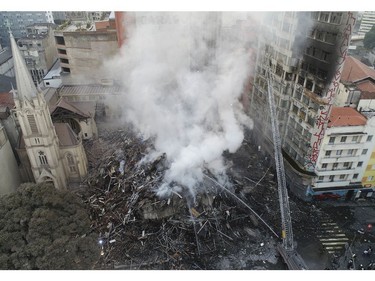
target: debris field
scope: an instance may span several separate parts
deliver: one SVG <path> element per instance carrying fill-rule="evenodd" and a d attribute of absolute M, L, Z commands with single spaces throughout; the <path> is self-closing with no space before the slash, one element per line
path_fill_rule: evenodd
<path fill-rule="evenodd" d="M 131 130 L 117 129 L 100 130 L 99 138 L 84 143 L 89 163 L 89 173 L 83 183 L 84 187 L 80 193 L 89 210 L 92 222 L 91 231 L 98 233 L 98 247 L 102 247 L 101 258 L 94 268 L 102 269 L 285 269 L 284 265 L 281 261 L 275 246 L 281 240 L 277 235 L 280 231 L 280 217 L 275 178 L 272 166 L 265 166 L 269 162 L 255 150 L 250 141 L 245 140 L 241 148 L 234 154 L 225 153 L 228 177 L 231 184 L 226 187 L 221 186 L 208 171 L 199 193 L 193 201 L 187 194 L 174 193 L 170 198 L 159 198 L 154 191 L 162 182 L 164 173 L 168 166 L 166 155 L 162 155 L 151 163 L 140 164 L 142 159 L 152 147 L 152 140 L 145 141 L 138 137 Z"/>

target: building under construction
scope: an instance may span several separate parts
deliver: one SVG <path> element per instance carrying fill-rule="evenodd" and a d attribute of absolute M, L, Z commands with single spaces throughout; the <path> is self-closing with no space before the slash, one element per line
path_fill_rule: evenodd
<path fill-rule="evenodd" d="M 316 164 L 332 107 L 338 87 L 355 19 L 356 14 L 351 12 L 280 12 L 269 14 L 262 22 L 262 32 L 259 40 L 254 78 L 254 84 L 250 93 L 250 108 L 249 113 L 254 120 L 255 135 L 266 139 L 266 142 L 259 139 L 259 143 L 268 143 L 270 145 L 262 144 L 262 148 L 267 154 L 272 154 L 272 134 L 270 116 L 264 113 L 268 112 L 267 89 L 267 72 L 271 73 L 273 80 L 273 90 L 277 111 L 288 185 L 294 194 L 305 200 L 309 200 L 314 191 L 314 180 L 316 176 Z"/>

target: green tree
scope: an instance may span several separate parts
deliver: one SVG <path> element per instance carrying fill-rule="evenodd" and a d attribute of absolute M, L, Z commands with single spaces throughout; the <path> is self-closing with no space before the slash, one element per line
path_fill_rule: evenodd
<path fill-rule="evenodd" d="M 372 50 L 375 46 L 375 25 L 373 25 L 370 31 L 368 31 L 365 35 L 363 42 L 365 48 L 369 50 Z"/>
<path fill-rule="evenodd" d="M 68 191 L 57 190 L 49 184 L 23 184 L 15 193 L 0 197 L 0 269 L 37 269 L 54 270 L 65 269 L 69 270 L 78 269 L 91 269 L 100 256 L 100 249 L 97 243 L 97 235 L 90 233 L 90 220 L 87 212 L 79 197 Z"/>

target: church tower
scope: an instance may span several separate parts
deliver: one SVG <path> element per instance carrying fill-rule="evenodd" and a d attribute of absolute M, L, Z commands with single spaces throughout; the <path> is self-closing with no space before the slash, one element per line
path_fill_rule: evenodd
<path fill-rule="evenodd" d="M 47 181 L 52 182 L 57 189 L 65 189 L 67 185 L 67 177 L 63 166 L 63 162 L 59 148 L 59 141 L 51 119 L 50 113 L 42 91 L 36 88 L 27 67 L 24 59 L 18 48 L 12 33 L 10 33 L 11 48 L 13 56 L 15 73 L 17 86 L 17 90 L 12 90 L 14 97 L 16 115 L 22 132 L 21 137 L 29 159 L 34 180 L 38 183 Z"/>

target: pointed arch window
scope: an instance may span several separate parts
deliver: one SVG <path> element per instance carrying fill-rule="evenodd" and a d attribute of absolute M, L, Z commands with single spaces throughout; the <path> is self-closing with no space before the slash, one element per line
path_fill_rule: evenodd
<path fill-rule="evenodd" d="M 47 157 L 44 153 L 43 151 L 39 151 L 39 156 L 40 164 L 43 165 L 48 165 L 48 162 Z"/>
<path fill-rule="evenodd" d="M 28 122 L 30 127 L 31 133 L 32 134 L 37 134 L 39 133 L 35 118 L 35 116 L 31 114 L 28 114 L 27 117 Z"/>
<path fill-rule="evenodd" d="M 70 172 L 72 173 L 76 173 L 77 172 L 75 162 L 72 154 L 70 153 L 69 152 L 66 156 Z"/>

